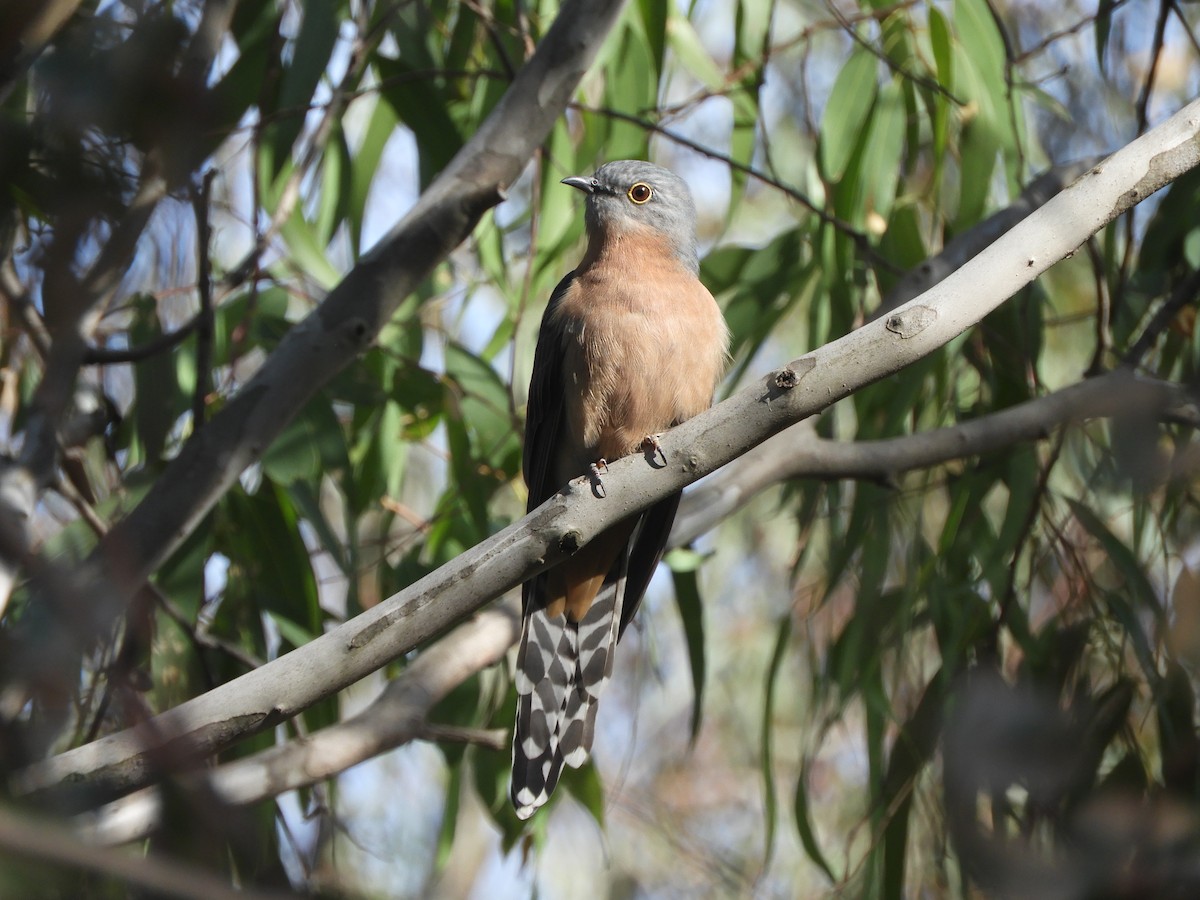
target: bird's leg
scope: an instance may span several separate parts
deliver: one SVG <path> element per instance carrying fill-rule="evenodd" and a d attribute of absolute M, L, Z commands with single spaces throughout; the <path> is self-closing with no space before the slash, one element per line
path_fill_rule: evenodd
<path fill-rule="evenodd" d="M 660 435 L 651 434 L 644 437 L 641 446 L 642 451 L 646 454 L 649 462 L 653 465 L 656 455 L 661 457 L 663 466 L 667 465 L 667 459 L 664 452 L 661 447 L 660 439 Z"/>
<path fill-rule="evenodd" d="M 607 474 L 608 470 L 607 462 L 604 458 L 600 458 L 589 466 L 589 471 L 588 476 L 596 496 L 601 497 L 605 496 L 603 483 L 601 477 L 602 472 Z"/>

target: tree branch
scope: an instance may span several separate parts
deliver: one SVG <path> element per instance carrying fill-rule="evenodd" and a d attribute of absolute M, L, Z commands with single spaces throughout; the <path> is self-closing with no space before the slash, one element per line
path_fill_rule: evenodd
<path fill-rule="evenodd" d="M 520 628 L 519 607 L 514 600 L 482 613 L 435 643 L 389 684 L 375 701 L 354 717 L 320 731 L 310 737 L 297 739 L 182 780 L 184 789 L 197 782 L 208 795 L 228 805 L 246 805 L 324 781 L 357 764 L 416 739 L 428 739 L 440 735 L 440 728 L 427 722 L 428 714 L 450 691 L 481 670 L 498 662 L 518 637 Z M 77 819 L 78 829 L 88 843 L 119 844 L 145 838 L 160 824 L 163 804 L 160 788 L 151 786 Z"/>
<path fill-rule="evenodd" d="M 52 483 L 58 458 L 56 434 L 88 351 L 87 341 L 103 308 L 121 283 L 152 214 L 171 188 L 165 151 L 155 146 L 143 159 L 136 192 L 113 226 L 96 259 L 82 279 L 72 273 L 71 261 L 89 220 L 99 215 L 100 209 L 74 211 L 65 226 L 60 220 L 44 268 L 41 304 L 46 313 L 45 329 L 30 328 L 30 334 L 45 356 L 44 372 L 29 406 L 18 463 L 0 470 L 0 610 L 4 606 L 17 575 L 23 568 L 48 606 L 75 607 L 70 601 L 86 588 L 79 578 L 53 571 L 34 555 L 28 527 L 41 491 Z M 231 18 L 236 0 L 208 0 L 202 13 L 200 27 L 187 48 L 186 71 L 199 94 L 219 45 L 219 35 Z M 29 48 L 39 52 L 79 4 L 68 0 L 49 4 L 40 19 L 29 24 L 39 37 Z M 49 665 L 33 665 L 29 670 L 36 682 L 43 673 L 61 682 L 62 672 L 48 659 Z M 68 633 L 86 640 L 97 632 L 86 618 Z M 31 306 L 25 317 L 30 325 L 34 318 Z M 13 295 L 6 283 L 4 293 Z"/>
<path fill-rule="evenodd" d="M 805 422 L 782 432 L 739 458 L 684 496 L 671 537 L 671 546 L 684 546 L 735 512 L 768 486 L 799 478 L 889 481 L 904 472 L 1002 450 L 1021 442 L 1044 438 L 1058 427 L 1091 419 L 1132 413 L 1153 414 L 1185 400 L 1182 389 L 1172 384 L 1138 378 L 1124 368 L 1003 410 L 955 425 L 896 438 L 861 441 L 839 441 L 819 437 Z"/>
<path fill-rule="evenodd" d="M 0 849 L 18 858 L 42 862 L 48 865 L 82 870 L 117 879 L 154 896 L 180 898 L 184 900 L 260 900 L 283 895 L 230 887 L 225 879 L 176 860 L 169 860 L 157 855 L 129 855 L 81 844 L 73 831 L 36 820 L 5 808 L 0 808 Z"/>
<path fill-rule="evenodd" d="M 666 464 L 659 467 L 637 454 L 610 465 L 605 499 L 573 482 L 529 515 L 362 614 L 271 663 L 155 717 L 153 733 L 170 736 L 190 755 L 210 753 L 245 735 L 273 726 L 423 643 L 495 597 L 569 555 L 601 531 L 722 466 L 784 428 L 931 353 L 973 325 L 1055 263 L 1068 256 L 1103 225 L 1200 162 L 1200 101 L 1196 101 L 1106 160 L 1000 238 L 993 247 L 902 308 L 796 360 L 665 435 L 660 443 Z M 141 731 L 119 733 L 23 769 L 13 778 L 12 789 L 25 794 L 83 782 L 106 791 L 126 791 L 146 784 L 154 775 Z M 217 416 L 205 431 L 216 430 Z"/>
<path fill-rule="evenodd" d="M 1036 210 L 1098 163 L 1100 157 L 1056 166 L 1045 172 L 1028 185 L 1015 201 L 951 240 L 941 251 L 904 275 L 881 301 L 879 308 L 872 313 L 872 318 L 879 318 L 915 297 L 955 271 Z"/>
<path fill-rule="evenodd" d="M 752 450 L 685 495 L 669 546 L 681 547 L 712 528 L 766 488 L 787 480 L 806 477 L 888 479 L 901 472 L 997 451 L 1025 441 L 1044 437 L 1058 428 L 1090 419 L 1163 408 L 1183 393 L 1176 385 L 1136 378 L 1129 370 L 1121 370 L 956 426 L 885 440 L 846 442 L 820 438 L 800 423 Z M 430 709 L 452 689 L 480 671 L 498 662 L 520 634 L 516 603 L 507 603 L 477 616 L 435 643 L 385 689 L 377 700 L 351 720 L 197 776 L 218 800 L 233 805 L 247 805 L 330 778 L 361 762 L 415 739 L 446 739 L 444 731 L 426 720 Z M 158 787 L 148 787 L 78 818 L 77 826 L 88 843 L 119 844 L 145 838 L 158 826 L 163 811 Z"/>
<path fill-rule="evenodd" d="M 0 104 L 7 100 L 15 85 L 54 37 L 66 24 L 81 4 L 81 0 L 45 0 L 40 4 L 10 4 L 3 21 L 4 41 L 0 42 Z"/>

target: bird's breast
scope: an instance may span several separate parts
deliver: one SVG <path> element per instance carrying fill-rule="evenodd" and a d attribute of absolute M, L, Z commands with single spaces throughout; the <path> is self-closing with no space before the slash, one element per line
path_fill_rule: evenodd
<path fill-rule="evenodd" d="M 599 458 L 613 460 L 636 450 L 647 435 L 657 434 L 707 408 L 725 365 L 728 338 L 726 326 L 713 297 L 693 274 L 671 260 L 647 260 L 643 256 L 635 267 L 609 263 L 579 269 L 555 313 L 562 337 L 567 419 L 564 436 L 576 454 L 572 466 L 585 466 Z"/>

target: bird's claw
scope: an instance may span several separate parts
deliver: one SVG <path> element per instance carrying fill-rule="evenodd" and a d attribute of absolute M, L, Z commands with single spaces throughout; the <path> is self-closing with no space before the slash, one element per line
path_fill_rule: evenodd
<path fill-rule="evenodd" d="M 668 463 L 665 453 L 662 449 L 659 435 L 649 434 L 644 437 L 641 446 L 642 450 L 647 456 L 652 465 L 656 456 L 660 457 L 664 466 Z"/>
<path fill-rule="evenodd" d="M 608 466 L 605 459 L 601 458 L 589 466 L 589 478 L 596 496 L 601 497 L 605 497 L 604 487 L 601 474 L 608 472 Z"/>

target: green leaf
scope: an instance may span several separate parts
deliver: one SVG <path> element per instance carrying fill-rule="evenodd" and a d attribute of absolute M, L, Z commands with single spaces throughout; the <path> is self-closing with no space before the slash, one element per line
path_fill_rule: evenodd
<path fill-rule="evenodd" d="M 471 450 L 477 461 L 482 462 L 495 471 L 494 477 L 515 475 L 519 467 L 520 443 L 512 412 L 510 394 L 507 386 L 492 366 L 460 345 L 448 344 L 445 349 L 446 374 L 455 387 L 453 395 L 463 422 L 467 427 L 471 442 Z"/>
<path fill-rule="evenodd" d="M 302 271 L 325 290 L 331 290 L 341 279 L 341 274 L 328 259 L 325 244 L 321 242 L 312 224 L 306 220 L 299 204 L 281 227 L 280 233 L 291 252 L 290 262 L 299 266 Z"/>
<path fill-rule="evenodd" d="M 709 254 L 702 264 L 701 279 L 721 301 L 727 323 L 731 332 L 731 353 L 739 362 L 729 381 L 736 383 L 745 375 L 753 359 L 785 316 L 814 289 L 813 276 L 817 273 L 806 248 L 808 234 L 804 229 L 798 228 L 782 233 L 764 247 L 756 249 L 733 246 L 721 247 Z"/>
<path fill-rule="evenodd" d="M 955 86 L 953 46 L 949 21 L 936 5 L 930 4 L 928 8 L 929 22 L 929 37 L 936 68 L 936 74 L 939 85 L 950 87 Z M 932 124 L 933 152 L 937 173 L 943 168 L 942 158 L 945 152 L 949 137 L 950 105 L 948 100 L 942 92 L 936 92 L 933 98 L 933 119 Z M 941 178 L 934 178 L 934 184 L 938 183 Z"/>
<path fill-rule="evenodd" d="M 463 764 L 449 766 L 449 777 L 445 792 L 446 801 L 443 809 L 441 826 L 438 834 L 435 864 L 435 871 L 443 871 L 449 859 L 454 843 L 463 782 Z"/>
<path fill-rule="evenodd" d="M 315 486 L 307 482 L 298 480 L 288 485 L 288 494 L 298 512 L 313 529 L 321 543 L 321 547 L 333 560 L 344 574 L 349 575 L 353 571 L 346 556 L 346 548 L 341 538 L 336 534 L 320 504 L 319 482 Z"/>
<path fill-rule="evenodd" d="M 681 16 L 673 15 L 668 19 L 666 33 L 673 54 L 684 69 L 710 91 L 721 91 L 725 85 L 725 73 L 714 60 L 690 22 Z"/>
<path fill-rule="evenodd" d="M 702 722 L 703 699 L 706 671 L 705 642 L 703 611 L 698 582 L 697 571 L 704 557 L 692 550 L 676 549 L 668 553 L 664 560 L 672 572 L 676 600 L 687 644 L 693 691 L 693 704 L 689 743 L 694 747 Z"/>
<path fill-rule="evenodd" d="M 1179 267 L 1185 253 L 1185 242 L 1200 230 L 1200 224 L 1191 213 L 1200 205 L 1200 170 L 1192 169 L 1169 186 L 1160 196 L 1159 202 L 1147 222 L 1145 236 L 1137 262 L 1137 270 L 1143 279 L 1153 278 L 1164 279 Z M 1133 326 L 1126 325 L 1126 331 Z"/>
<path fill-rule="evenodd" d="M 763 716 L 760 734 L 760 769 L 763 774 L 765 845 L 763 869 L 767 869 L 773 854 L 777 812 L 772 754 L 772 742 L 775 692 L 777 680 L 791 638 L 792 622 L 790 615 L 784 615 L 779 624 L 771 660 L 766 673 L 763 707 Z"/>
<path fill-rule="evenodd" d="M 929 680 L 915 711 L 899 729 L 893 744 L 881 793 L 880 807 L 888 817 L 884 833 L 883 896 L 889 900 L 898 900 L 904 896 L 905 874 L 910 817 L 913 811 L 914 785 L 923 768 L 929 764 L 937 748 L 941 732 L 942 709 L 945 703 L 944 673 L 940 670 Z"/>
<path fill-rule="evenodd" d="M 1096 60 L 1102 74 L 1106 72 L 1106 50 L 1111 30 L 1113 13 L 1118 5 L 1118 0 L 1099 0 L 1094 18 L 1093 31 L 1095 43 Z"/>
<path fill-rule="evenodd" d="M 761 59 L 768 50 L 772 21 L 776 5 L 775 0 L 738 0 L 735 11 L 735 29 L 734 62 L 739 66 L 744 63 Z"/>
<path fill-rule="evenodd" d="M 956 62 L 956 71 L 974 73 L 974 89 L 970 94 L 982 103 L 981 114 L 987 118 L 989 127 L 1001 127 L 1001 117 L 1008 104 L 1005 77 L 1006 69 L 1004 43 L 986 0 L 955 0 L 953 5 L 954 23 L 962 54 Z"/>
<path fill-rule="evenodd" d="M 929 36 L 935 63 L 938 82 L 943 85 L 954 85 L 953 51 L 950 25 L 944 13 L 935 5 L 930 4 L 927 9 L 929 18 Z"/>
<path fill-rule="evenodd" d="M 232 31 L 237 43 L 238 55 L 230 69 L 213 89 L 211 102 L 218 128 L 214 129 L 214 146 L 218 135 L 223 136 L 239 122 L 250 107 L 256 104 L 270 104 L 272 98 L 264 87 L 272 82 L 267 78 L 267 70 L 280 67 L 276 38 L 282 13 L 272 4 L 238 4 L 234 17 Z"/>
<path fill-rule="evenodd" d="M 361 253 L 363 220 L 369 191 L 387 143 L 395 129 L 398 121 L 393 106 L 382 99 L 376 99 L 360 144 L 350 166 L 350 182 L 347 199 L 347 218 L 349 223 L 352 249 L 356 259 Z"/>
<path fill-rule="evenodd" d="M 605 100 L 607 107 L 627 109 L 635 113 L 656 108 L 658 104 L 658 83 L 654 73 L 654 64 L 646 44 L 633 25 L 629 24 L 622 30 L 616 52 L 606 67 Z M 610 122 L 605 151 L 613 159 L 645 159 L 649 154 L 649 133 L 643 126 L 620 120 Z"/>
<path fill-rule="evenodd" d="M 1101 545 L 1108 555 L 1109 561 L 1125 580 L 1125 588 L 1139 603 L 1142 608 L 1151 611 L 1160 630 L 1166 627 L 1166 619 L 1156 591 L 1133 553 L 1100 519 L 1093 510 L 1079 501 L 1068 498 L 1068 502 L 1076 519 Z M 1138 616 L 1138 611 L 1127 602 L 1123 593 L 1116 591 L 1105 591 L 1105 598 L 1126 630 L 1145 675 L 1153 684 L 1159 681 L 1156 657 Z"/>
<path fill-rule="evenodd" d="M 289 633 L 289 640 L 320 634 L 325 616 L 319 605 L 317 587 L 308 550 L 299 534 L 299 519 L 285 491 L 265 478 L 258 491 L 250 496 L 237 489 L 230 492 L 221 500 L 216 527 L 221 549 L 231 561 L 227 600 L 222 606 L 222 614 L 231 602 L 247 604 L 254 609 L 273 613 L 297 627 Z"/>
<path fill-rule="evenodd" d="M 1081 501 L 1068 498 L 1068 502 L 1074 515 L 1090 534 L 1097 539 L 1107 553 L 1109 560 L 1123 577 L 1132 594 L 1156 614 L 1156 618 L 1162 619 L 1162 612 L 1157 592 L 1131 550 L 1118 538 L 1114 535 L 1093 510 Z"/>
<path fill-rule="evenodd" d="M 861 181 L 862 201 L 856 222 L 873 212 L 885 220 L 890 216 L 899 181 L 901 162 L 903 156 L 907 121 L 902 91 L 898 82 L 890 81 L 880 92 L 870 121 L 861 166 L 862 172 Z"/>
<path fill-rule="evenodd" d="M 507 387 L 489 364 L 461 346 L 451 343 L 445 347 L 445 414 L 443 418 L 450 454 L 451 482 L 439 505 L 437 520 L 429 532 L 427 547 L 444 558 L 462 551 L 493 530 L 488 511 L 490 501 L 498 489 L 515 477 L 520 468 L 521 446 Z"/>
<path fill-rule="evenodd" d="M 982 220 L 989 206 L 992 181 L 999 149 L 994 133 L 980 124 L 976 119 L 963 127 L 960 145 L 961 163 L 961 183 L 958 213 L 955 224 L 960 229 L 964 230 Z"/>
<path fill-rule="evenodd" d="M 350 154 L 342 128 L 336 127 L 330 137 L 328 148 L 322 159 L 320 170 L 321 182 L 313 226 L 317 242 L 327 246 L 345 218 L 350 185 Z"/>
<path fill-rule="evenodd" d="M 193 622 L 207 598 L 202 595 L 205 583 L 204 571 L 211 553 L 212 531 L 212 516 L 210 515 L 196 528 L 155 574 L 154 582 L 163 593 L 173 601 Z"/>
<path fill-rule="evenodd" d="M 603 787 L 596 766 L 590 760 L 578 769 L 568 767 L 564 768 L 558 786 L 564 787 L 590 812 L 598 824 L 603 827 L 605 823 L 603 796 Z"/>
<path fill-rule="evenodd" d="M 650 51 L 650 57 L 654 65 L 655 80 L 661 80 L 666 42 L 666 30 L 671 4 L 652 0 L 638 0 L 637 11 L 641 21 L 641 26 Z"/>
<path fill-rule="evenodd" d="M 793 806 L 793 811 L 801 843 L 809 859 L 819 867 L 831 883 L 835 884 L 839 881 L 825 857 L 821 849 L 812 824 L 808 801 L 807 783 L 808 777 L 806 764 L 797 780 Z"/>
<path fill-rule="evenodd" d="M 253 293 L 244 291 L 217 307 L 214 317 L 213 341 L 214 361 L 217 365 L 229 365 L 238 354 L 243 354 L 257 343 L 267 344 L 266 350 L 274 346 L 278 338 L 290 328 L 287 313 L 289 301 L 286 291 L 277 287 L 270 287 Z"/>
<path fill-rule="evenodd" d="M 405 413 L 402 420 L 404 438 L 409 441 L 422 440 L 430 435 L 439 422 L 444 411 L 445 395 L 444 386 L 435 374 L 412 365 L 397 372 L 393 380 L 391 395 Z"/>
<path fill-rule="evenodd" d="M 172 350 L 163 350 L 142 360 L 133 367 L 136 392 L 134 418 L 142 459 L 145 463 L 155 464 L 162 458 L 170 431 L 186 409 L 186 398 L 181 391 Z M 139 294 L 131 303 L 135 316 L 129 330 L 129 338 L 133 346 L 141 346 L 163 335 L 154 298 Z"/>
<path fill-rule="evenodd" d="M 404 413 L 399 405 L 388 400 L 375 410 L 369 410 L 355 430 L 360 442 L 354 449 L 352 467 L 352 486 L 347 491 L 347 500 L 354 514 L 361 515 L 378 504 L 383 496 L 395 498 L 400 496 L 410 444 L 405 440 Z"/>
<path fill-rule="evenodd" d="M 538 211 L 538 255 L 543 265 L 550 264 L 555 266 L 551 278 L 556 279 L 565 274 L 566 262 L 561 259 L 579 240 L 583 233 L 583 194 L 559 182 L 563 175 L 586 174 L 578 171 L 564 173 L 551 166 L 540 166 L 540 205 Z M 573 141 L 566 120 L 560 120 L 552 130 L 548 143 L 550 158 L 568 158 L 573 152 Z M 548 294 L 540 299 L 541 303 L 548 300 Z"/>
<path fill-rule="evenodd" d="M 758 145 L 758 128 L 760 120 L 759 94 L 764 80 L 764 60 L 769 59 L 771 26 L 775 8 L 775 0 L 739 0 L 736 6 L 735 21 L 734 67 L 743 72 L 738 89 L 729 95 L 733 105 L 733 117 L 730 141 L 730 158 L 743 166 L 749 166 L 753 161 Z M 730 172 L 731 183 L 730 216 L 737 207 L 744 193 L 748 176 L 741 168 L 731 167 Z"/>
<path fill-rule="evenodd" d="M 281 638 L 293 647 L 303 647 L 318 635 L 306 629 L 292 620 L 274 612 L 268 611 L 267 615 L 279 630 Z"/>
<path fill-rule="evenodd" d="M 859 147 L 878 89 L 878 62 L 875 56 L 861 47 L 856 47 L 840 70 L 827 102 L 820 130 L 819 160 L 823 177 L 834 182 L 842 179 L 853 155 Z"/>
<path fill-rule="evenodd" d="M 283 72 L 277 107 L 269 111 L 270 117 L 262 150 L 267 156 L 267 168 L 272 180 L 279 176 L 304 123 L 318 83 L 328 67 L 339 31 L 338 20 L 343 11 L 341 3 L 324 0 L 305 0 L 300 31 L 292 48 L 291 60 Z"/>
<path fill-rule="evenodd" d="M 287 486 L 298 480 L 317 480 L 322 473 L 346 468 L 349 463 L 342 427 L 325 396 L 318 395 L 304 407 L 300 413 L 271 445 L 262 458 L 263 472 L 278 484 Z"/>
<path fill-rule="evenodd" d="M 430 74 L 432 63 L 425 65 L 406 57 L 395 60 L 377 56 L 376 61 L 382 83 L 381 96 L 391 107 L 397 119 L 402 122 L 413 132 L 418 150 L 420 171 L 420 185 L 423 190 L 449 162 L 462 146 L 463 138 L 458 126 L 449 113 L 449 101 L 445 91 L 436 86 L 434 75 Z"/>

